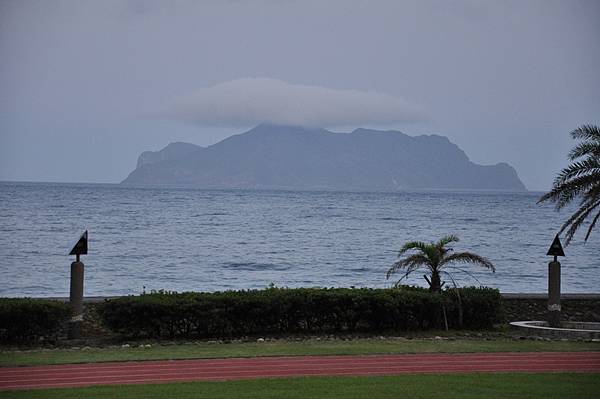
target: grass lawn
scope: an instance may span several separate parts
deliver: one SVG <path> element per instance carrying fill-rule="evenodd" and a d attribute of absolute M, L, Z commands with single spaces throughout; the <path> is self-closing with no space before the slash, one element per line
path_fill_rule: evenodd
<path fill-rule="evenodd" d="M 59 350 L 5 351 L 0 353 L 0 366 L 37 365 L 113 361 L 176 359 L 244 357 L 287 355 L 343 355 L 376 354 L 427 353 L 492 352 L 565 351 L 600 351 L 600 343 L 592 342 L 537 341 L 525 340 L 521 341 L 505 339 L 482 340 L 466 339 L 449 340 L 417 339 L 407 340 L 370 338 L 372 339 L 357 339 L 349 341 L 337 340 L 278 341 L 218 344 L 203 343 L 193 344 L 159 345 L 154 344 L 151 348 L 123 348 L 119 347 L 95 348 L 84 350 L 67 349 Z"/>
<path fill-rule="evenodd" d="M 476 374 L 408 375 L 377 377 L 322 377 L 248 380 L 240 381 L 179 383 L 167 384 L 93 387 L 88 388 L 40 390 L 0 392 L 0 398 L 57 399 L 93 398 L 97 399 L 120 398 L 134 399 L 193 398 L 363 398 L 441 398 L 445 399 L 460 398 L 510 399 L 515 398 L 541 399 L 564 398 L 597 398 L 600 387 L 600 374 L 524 374 Z"/>

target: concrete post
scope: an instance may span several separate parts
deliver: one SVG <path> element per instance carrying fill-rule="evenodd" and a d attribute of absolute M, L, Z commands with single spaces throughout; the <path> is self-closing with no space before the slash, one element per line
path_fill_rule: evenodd
<path fill-rule="evenodd" d="M 557 260 L 556 255 L 553 261 L 548 264 L 548 322 L 550 327 L 560 327 L 560 321 L 561 307 L 560 303 L 561 279 L 561 264 Z"/>
<path fill-rule="evenodd" d="M 75 339 L 80 337 L 81 333 L 81 327 L 83 319 L 83 299 L 84 277 L 84 264 L 79 261 L 79 255 L 77 255 L 77 260 L 71 264 L 70 295 L 70 303 L 72 310 L 72 316 L 69 325 L 69 331 L 68 333 L 69 339 Z"/>

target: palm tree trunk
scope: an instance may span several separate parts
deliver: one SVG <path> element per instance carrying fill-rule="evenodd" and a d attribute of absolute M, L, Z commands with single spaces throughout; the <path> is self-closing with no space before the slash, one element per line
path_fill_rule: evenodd
<path fill-rule="evenodd" d="M 460 294 L 460 292 L 457 287 L 456 290 L 458 301 L 458 324 L 459 328 L 462 328 L 463 326 L 463 311 L 462 302 Z"/>
<path fill-rule="evenodd" d="M 441 280 L 440 275 L 438 271 L 433 271 L 431 276 L 430 291 L 433 292 L 441 292 Z"/>

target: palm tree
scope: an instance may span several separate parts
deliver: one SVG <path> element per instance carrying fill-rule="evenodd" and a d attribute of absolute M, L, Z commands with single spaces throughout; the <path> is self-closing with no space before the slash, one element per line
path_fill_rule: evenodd
<path fill-rule="evenodd" d="M 559 234 L 566 230 L 566 246 L 570 242 L 578 229 L 588 217 L 592 217 L 591 222 L 587 230 L 584 241 L 587 241 L 600 216 L 600 127 L 585 124 L 570 133 L 571 138 L 583 140 L 572 149 L 567 157 L 573 162 L 561 171 L 555 179 L 552 190 L 540 198 L 538 203 L 549 200 L 556 203 L 555 207 L 558 211 L 576 199 L 580 199 L 579 208 L 560 228 Z"/>
<path fill-rule="evenodd" d="M 448 244 L 459 241 L 458 237 L 454 235 L 448 235 L 436 242 L 427 243 L 419 241 L 408 242 L 401 248 L 398 255 L 398 259 L 387 272 L 387 278 L 398 271 L 403 270 L 404 274 L 397 283 L 408 277 L 412 273 L 422 267 L 428 269 L 431 277 L 424 276 L 430 287 L 430 292 L 441 292 L 442 285 L 441 278 L 441 273 L 446 273 L 452 277 L 446 269 L 464 270 L 452 265 L 456 263 L 477 264 L 495 272 L 495 267 L 488 259 L 470 252 L 453 252 L 453 248 L 447 247 Z M 407 252 L 412 250 L 413 253 L 404 257 Z"/>

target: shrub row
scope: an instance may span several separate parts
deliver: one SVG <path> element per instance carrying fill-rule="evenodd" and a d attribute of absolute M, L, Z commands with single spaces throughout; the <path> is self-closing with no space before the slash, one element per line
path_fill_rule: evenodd
<path fill-rule="evenodd" d="M 0 298 L 0 342 L 25 342 L 34 340 L 43 337 L 47 338 L 56 336 L 68 320 L 70 316 L 70 308 L 67 303 L 49 300 L 44 300 L 24 298 Z"/>
<path fill-rule="evenodd" d="M 416 288 L 372 289 L 320 288 L 271 288 L 263 290 L 231 291 L 210 293 L 156 293 L 125 297 L 105 301 L 98 309 L 105 325 L 115 332 L 132 337 L 174 338 L 179 337 L 215 337 L 226 338 L 268 334 L 362 332 L 374 332 L 390 330 L 405 331 L 444 327 L 444 312 L 450 328 L 488 328 L 500 318 L 501 299 L 498 290 L 483 288 L 466 288 L 446 291 L 441 295 Z"/>

